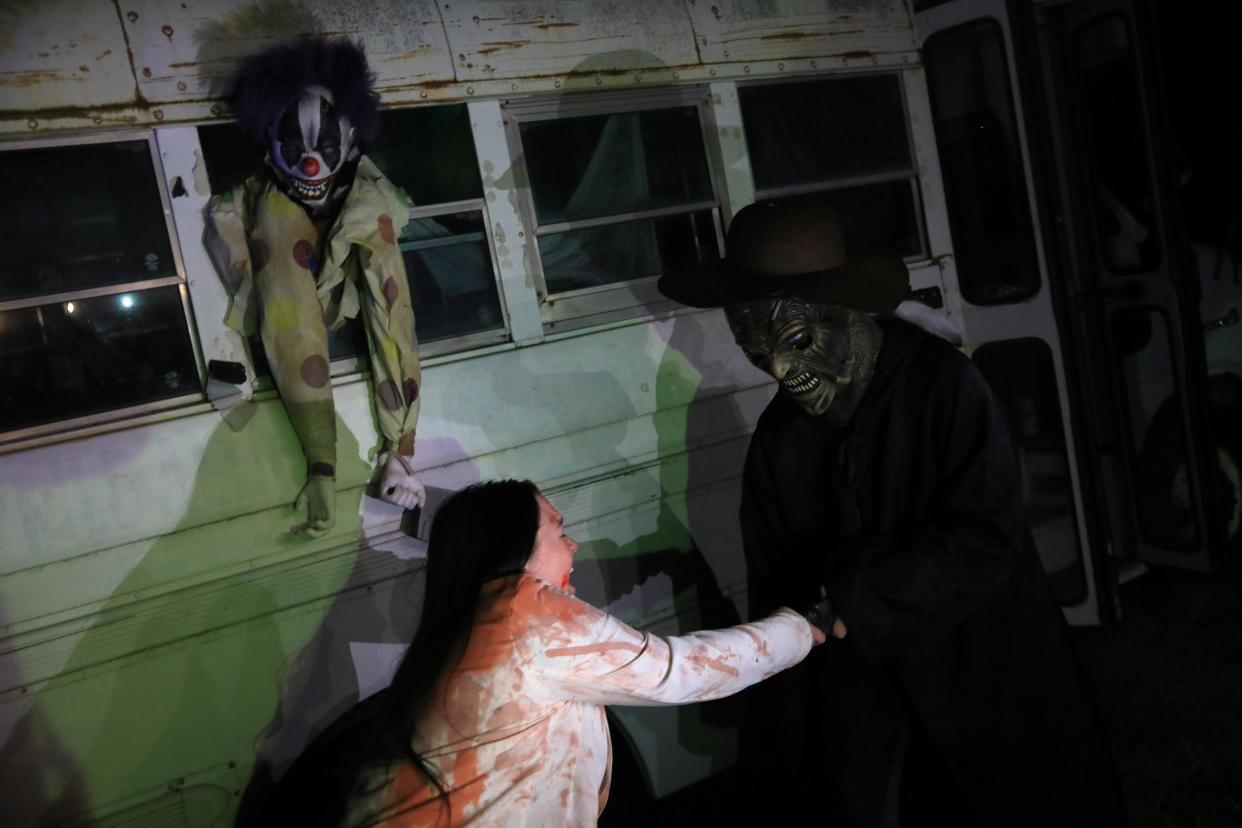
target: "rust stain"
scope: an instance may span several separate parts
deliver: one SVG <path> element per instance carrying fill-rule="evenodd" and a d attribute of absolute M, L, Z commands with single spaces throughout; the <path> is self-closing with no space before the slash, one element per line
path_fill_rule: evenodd
<path fill-rule="evenodd" d="M 171 40 L 174 33 L 174 29 L 171 25 L 165 24 L 161 30 L 165 37 Z"/>
<path fill-rule="evenodd" d="M 521 40 L 519 41 L 511 41 L 489 42 L 482 43 L 477 50 L 480 55 L 489 55 L 498 51 L 506 49 L 518 49 L 529 44 L 529 40 Z"/>
<path fill-rule="evenodd" d="M 102 125 L 106 122 L 113 125 L 129 126 L 139 123 L 140 117 L 133 112 L 132 104 L 116 104 L 95 107 L 85 111 L 76 107 L 60 107 L 37 110 L 6 110 L 0 117 L 0 124 L 23 122 L 31 129 L 39 127 L 39 117 L 52 121 L 60 119 L 90 119 L 95 125 Z M 12 130 L 0 129 L 1 134 Z M 53 127 L 55 131 L 61 127 Z"/>
<path fill-rule="evenodd" d="M 71 74 L 62 73 L 58 70 L 41 69 L 16 72 L 10 72 L 0 73 L 0 87 L 34 87 L 43 83 L 60 81 L 73 78 Z M 6 115 L 13 111 L 8 109 Z M 65 111 L 70 111 L 67 107 Z"/>
<path fill-rule="evenodd" d="M 779 32 L 777 33 L 761 35 L 759 40 L 770 41 L 792 41 L 824 37 L 824 32 Z"/>
<path fill-rule="evenodd" d="M 556 28 L 571 28 L 578 27 L 580 24 L 576 22 L 567 22 L 549 22 L 537 24 L 536 23 L 535 28 L 544 29 L 544 30 Z"/>

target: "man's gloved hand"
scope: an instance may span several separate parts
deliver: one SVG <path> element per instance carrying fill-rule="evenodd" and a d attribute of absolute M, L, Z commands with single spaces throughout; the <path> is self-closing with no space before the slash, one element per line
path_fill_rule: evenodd
<path fill-rule="evenodd" d="M 824 633 L 838 639 L 846 638 L 847 630 L 843 621 L 837 617 L 833 609 L 831 600 L 821 585 L 819 592 L 819 598 L 814 602 L 799 608 L 799 612 L 803 615 L 806 620 Z"/>
<path fill-rule="evenodd" d="M 818 628 L 827 635 L 831 633 L 836 617 L 832 607 L 832 603 L 821 588 L 820 597 L 816 602 L 802 606 L 798 610 L 807 621 Z"/>

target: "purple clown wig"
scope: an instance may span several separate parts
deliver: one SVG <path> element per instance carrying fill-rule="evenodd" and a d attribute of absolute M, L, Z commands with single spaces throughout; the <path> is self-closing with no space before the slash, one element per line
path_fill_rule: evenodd
<path fill-rule="evenodd" d="M 356 140 L 365 148 L 373 142 L 378 126 L 379 97 L 372 87 L 374 76 L 370 69 L 363 49 L 349 40 L 331 40 L 317 36 L 274 46 L 245 60 L 236 74 L 229 97 L 234 116 L 240 128 L 258 145 L 266 144 L 268 130 L 279 120 L 286 107 L 298 100 L 305 87 L 319 85 L 332 92 L 335 105 L 349 120 L 356 131 Z"/>

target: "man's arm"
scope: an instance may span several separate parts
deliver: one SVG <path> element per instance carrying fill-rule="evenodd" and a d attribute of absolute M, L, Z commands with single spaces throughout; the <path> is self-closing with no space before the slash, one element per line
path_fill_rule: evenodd
<path fill-rule="evenodd" d="M 924 439 L 934 441 L 939 470 L 932 514 L 907 534 L 853 539 L 856 565 L 834 575 L 827 589 L 852 639 L 873 662 L 897 655 L 921 636 L 943 630 L 984 604 L 1010 579 L 1022 540 L 1023 525 L 1020 475 L 1004 417 L 978 370 L 971 363 L 954 363 L 936 385 L 922 410 L 923 423 L 910 423 Z"/>
<path fill-rule="evenodd" d="M 739 514 L 744 552 L 748 571 L 748 601 L 751 619 L 762 617 L 781 606 L 801 606 L 816 600 L 818 585 L 798 578 L 792 574 L 801 564 L 792 559 L 781 526 L 781 519 L 771 494 L 777 490 L 768 453 L 753 438 L 744 467 L 741 503 Z"/>

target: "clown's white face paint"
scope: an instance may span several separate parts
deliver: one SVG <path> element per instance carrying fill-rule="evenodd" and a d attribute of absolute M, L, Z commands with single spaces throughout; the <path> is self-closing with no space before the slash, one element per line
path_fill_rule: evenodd
<path fill-rule="evenodd" d="M 542 495 L 537 495 L 539 507 L 539 524 L 533 549 L 525 568 L 527 572 L 570 594 L 574 594 L 574 589 L 570 584 L 570 575 L 573 569 L 573 558 L 578 544 L 564 532 L 563 518 Z"/>
<path fill-rule="evenodd" d="M 291 197 L 311 207 L 319 207 L 325 204 L 332 194 L 334 179 L 344 166 L 356 153 L 353 145 L 354 129 L 347 118 L 337 110 L 332 93 L 321 86 L 308 86 L 297 101 L 291 102 L 277 123 L 270 128 L 268 162 L 276 172 Z"/>

